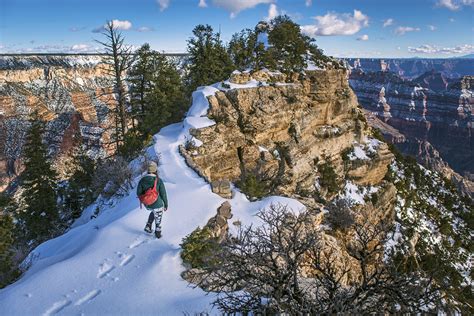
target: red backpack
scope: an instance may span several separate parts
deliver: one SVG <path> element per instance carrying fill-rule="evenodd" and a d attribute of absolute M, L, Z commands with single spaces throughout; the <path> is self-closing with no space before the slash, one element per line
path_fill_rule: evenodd
<path fill-rule="evenodd" d="M 158 178 L 157 176 L 156 178 L 153 187 L 146 190 L 143 194 L 138 197 L 141 203 L 142 203 L 147 206 L 148 206 L 156 202 L 158 198 L 159 195 L 156 189 Z"/>

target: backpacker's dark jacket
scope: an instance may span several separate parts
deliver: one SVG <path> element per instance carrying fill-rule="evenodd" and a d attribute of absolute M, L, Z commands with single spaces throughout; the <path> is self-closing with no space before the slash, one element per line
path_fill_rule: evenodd
<path fill-rule="evenodd" d="M 147 209 L 155 209 L 163 207 L 168 208 L 168 204 L 167 195 L 163 181 L 162 182 L 161 177 L 158 181 L 156 189 L 159 195 L 157 201 L 150 205 L 145 205 Z M 152 174 L 148 174 L 142 178 L 139 182 L 137 188 L 137 196 L 141 195 L 149 188 L 153 188 L 156 176 Z"/>

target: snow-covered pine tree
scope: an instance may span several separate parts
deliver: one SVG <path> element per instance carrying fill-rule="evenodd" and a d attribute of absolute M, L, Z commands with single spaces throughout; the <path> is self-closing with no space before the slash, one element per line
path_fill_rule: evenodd
<path fill-rule="evenodd" d="M 58 213 L 57 198 L 57 173 L 52 167 L 48 154 L 46 145 L 42 142 L 42 136 L 44 132 L 44 123 L 37 115 L 33 115 L 30 128 L 27 135 L 24 151 L 24 162 L 25 168 L 21 175 L 22 186 L 21 200 L 22 198 L 22 205 L 19 216 L 23 225 L 22 230 L 28 240 L 32 240 L 41 241 L 51 236 L 55 229 L 59 217 Z"/>

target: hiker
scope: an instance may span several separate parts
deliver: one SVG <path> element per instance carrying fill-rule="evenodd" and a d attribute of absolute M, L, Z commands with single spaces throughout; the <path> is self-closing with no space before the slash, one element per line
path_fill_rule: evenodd
<path fill-rule="evenodd" d="M 158 176 L 158 170 L 156 162 L 150 161 L 147 167 L 147 173 L 139 182 L 137 188 L 137 195 L 140 201 L 140 209 L 144 204 L 146 208 L 151 211 L 146 225 L 144 230 L 148 233 L 152 233 L 152 227 L 153 219 L 155 222 L 155 235 L 157 238 L 161 238 L 161 221 L 163 212 L 167 210 L 168 204 L 167 195 L 163 181 Z"/>

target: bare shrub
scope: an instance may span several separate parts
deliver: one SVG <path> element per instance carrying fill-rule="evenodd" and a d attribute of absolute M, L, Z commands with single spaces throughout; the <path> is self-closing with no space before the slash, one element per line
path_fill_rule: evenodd
<path fill-rule="evenodd" d="M 237 236 L 226 241 L 207 262 L 211 264 L 201 269 L 194 280 L 205 290 L 218 293 L 214 305 L 225 314 L 279 314 L 298 315 L 343 314 L 423 313 L 439 310 L 441 302 L 439 288 L 432 282 L 432 278 L 421 270 L 402 273 L 389 259 L 383 260 L 385 239 L 391 226 L 388 221 L 373 222 L 355 219 L 351 229 L 352 238 L 340 244 L 329 244 L 324 234 L 315 228 L 314 219 L 308 211 L 297 215 L 284 205 L 274 205 L 257 215 L 263 225 L 241 228 Z"/>
<path fill-rule="evenodd" d="M 132 187 L 132 171 L 129 167 L 128 163 L 122 156 L 116 156 L 101 162 L 97 167 L 94 176 L 92 187 L 96 196 L 101 195 L 106 198 L 109 198 L 115 195 L 120 196 L 127 194 Z"/>

